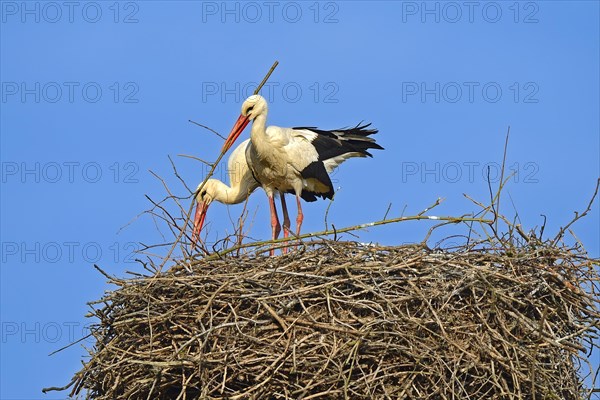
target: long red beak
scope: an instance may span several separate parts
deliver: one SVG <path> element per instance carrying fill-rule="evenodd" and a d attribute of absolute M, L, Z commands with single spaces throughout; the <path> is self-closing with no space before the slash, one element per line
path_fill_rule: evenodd
<path fill-rule="evenodd" d="M 205 219 L 209 205 L 206 202 L 198 201 L 196 206 L 196 210 L 194 220 L 194 226 L 192 236 L 192 246 L 195 247 L 197 243 L 200 236 L 200 233 L 204 224 Z"/>
<path fill-rule="evenodd" d="M 224 144 L 221 152 L 225 152 L 229 150 L 233 144 L 241 134 L 250 121 L 247 116 L 240 115 L 235 124 Z"/>

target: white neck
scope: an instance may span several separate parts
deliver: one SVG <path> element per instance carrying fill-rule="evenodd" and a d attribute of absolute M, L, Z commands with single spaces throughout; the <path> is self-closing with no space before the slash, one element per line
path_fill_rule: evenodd
<path fill-rule="evenodd" d="M 251 133 L 251 137 L 254 143 L 261 142 L 266 140 L 266 126 L 267 112 L 265 111 L 260 114 L 256 116 L 252 123 Z"/>
<path fill-rule="evenodd" d="M 252 180 L 243 177 L 237 186 L 230 175 L 230 180 L 233 184 L 232 188 L 219 180 L 213 180 L 214 190 L 213 195 L 213 199 L 225 204 L 238 204 L 245 200 L 256 187 L 252 187 L 253 179 L 251 175 Z"/>

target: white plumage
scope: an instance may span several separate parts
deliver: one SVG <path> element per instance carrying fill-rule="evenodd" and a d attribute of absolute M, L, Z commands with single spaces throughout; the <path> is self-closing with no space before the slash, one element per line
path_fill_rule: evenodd
<path fill-rule="evenodd" d="M 348 158 L 371 156 L 368 149 L 383 149 L 369 136 L 378 132 L 374 129 L 367 129 L 370 124 L 348 128 L 326 131 L 311 127 L 285 128 L 274 126 L 266 127 L 268 108 L 266 100 L 261 95 L 253 95 L 243 103 L 241 113 L 224 145 L 223 149 L 228 150 L 240 135 L 249 122 L 253 121 L 250 142 L 246 147 L 246 161 L 253 176 L 265 190 L 269 199 L 271 214 L 272 238 L 276 240 L 281 230 L 274 201 L 274 195 L 280 192 L 284 218 L 283 225 L 285 238 L 289 235 L 289 220 L 284 193 L 294 193 L 297 200 L 298 210 L 296 235 L 300 234 L 303 216 L 300 198 L 309 201 L 314 201 L 319 197 L 332 199 L 334 192 L 333 186 L 328 174 Z"/>

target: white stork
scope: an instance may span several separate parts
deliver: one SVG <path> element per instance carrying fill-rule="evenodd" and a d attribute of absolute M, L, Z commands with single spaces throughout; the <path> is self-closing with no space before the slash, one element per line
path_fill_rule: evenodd
<path fill-rule="evenodd" d="M 290 225 L 284 193 L 293 193 L 296 197 L 298 210 L 296 235 L 300 234 L 303 216 L 300 198 L 309 202 L 316 201 L 317 197 L 332 199 L 334 194 L 333 184 L 328 174 L 349 157 L 372 157 L 368 149 L 383 149 L 370 135 L 377 133 L 377 129 L 367 129 L 371 124 L 358 125 L 354 127 L 327 131 L 311 127 L 284 128 L 275 126 L 266 127 L 266 123 L 268 108 L 266 100 L 261 95 L 252 95 L 242 104 L 241 113 L 223 147 L 224 152 L 232 146 L 249 122 L 253 121 L 249 143 L 246 147 L 246 160 L 254 179 L 260 183 L 269 198 L 271 216 L 272 238 L 276 240 L 281 230 L 274 201 L 274 195 L 280 192 L 284 221 L 284 237 L 288 237 Z"/>
<path fill-rule="evenodd" d="M 208 209 L 213 200 L 226 204 L 237 204 L 242 202 L 260 185 L 253 176 L 246 160 L 246 150 L 249 144 L 250 138 L 241 143 L 232 153 L 228 161 L 228 172 L 231 187 L 216 179 L 209 179 L 196 198 L 197 202 L 192 239 L 194 245 L 197 243 Z"/>

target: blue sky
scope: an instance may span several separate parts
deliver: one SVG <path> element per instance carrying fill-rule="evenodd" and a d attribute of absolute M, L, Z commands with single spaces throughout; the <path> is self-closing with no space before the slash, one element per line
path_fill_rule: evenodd
<path fill-rule="evenodd" d="M 165 191 L 149 170 L 161 175 L 178 194 L 186 193 L 173 174 L 167 156 L 172 156 L 182 177 L 194 187 L 206 171 L 202 164 L 176 155 L 187 154 L 214 161 L 222 140 L 188 122 L 190 118 L 227 135 L 239 113 L 241 104 L 276 59 L 280 63 L 263 93 L 270 103 L 269 123 L 282 126 L 316 125 L 327 130 L 367 121 L 380 130 L 376 140 L 387 150 L 374 152 L 374 158 L 349 160 L 332 176 L 338 190 L 327 220 L 339 227 L 380 220 L 391 202 L 390 216 L 416 214 L 440 197 L 446 198 L 433 215 L 461 215 L 478 210 L 462 193 L 487 201 L 486 171 L 497 172 L 508 126 L 512 127 L 506 166 L 515 174 L 507 187 L 501 210 L 512 217 L 517 211 L 525 230 L 540 226 L 547 216 L 546 233 L 553 234 L 587 204 L 600 173 L 599 111 L 599 2 L 366 2 L 200 2 L 196 1 L 76 2 L 1 1 L 1 146 L 2 174 L 1 207 L 1 368 L 0 399 L 63 399 L 66 393 L 41 394 L 42 387 L 68 383 L 85 352 L 79 344 L 48 358 L 48 354 L 87 333 L 86 302 L 97 299 L 110 287 L 91 265 L 95 263 L 116 276 L 141 269 L 131 260 L 139 242 L 157 243 L 163 240 L 151 218 L 133 219 L 150 205 L 143 195 L 160 198 Z M 409 222 L 360 232 L 360 240 L 394 245 L 422 240 L 430 222 Z M 596 202 L 589 216 L 572 227 L 593 257 L 600 255 L 599 208 Z M 249 200 L 251 236 L 265 239 L 270 235 L 266 196 L 259 190 Z M 243 207 L 212 205 L 207 218 L 212 240 L 231 231 L 230 218 L 236 219 Z M 327 202 L 305 205 L 304 232 L 323 229 Z M 462 227 L 448 227 L 444 234 L 464 234 Z"/>

